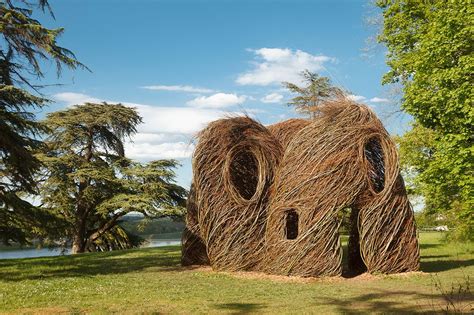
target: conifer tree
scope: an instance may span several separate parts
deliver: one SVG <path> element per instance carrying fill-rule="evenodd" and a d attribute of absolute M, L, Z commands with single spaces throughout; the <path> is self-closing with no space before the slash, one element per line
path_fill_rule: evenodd
<path fill-rule="evenodd" d="M 41 85 L 31 79 L 33 77 L 39 79 L 43 78 L 44 74 L 40 66 L 41 59 L 54 61 L 59 75 L 63 65 L 70 68 L 85 67 L 77 61 L 73 53 L 57 44 L 57 37 L 62 34 L 63 29 L 49 29 L 45 27 L 37 20 L 32 17 L 34 10 L 42 10 L 52 14 L 47 0 L 33 1 L 16 1 L 9 0 L 0 2 L 0 138 L 0 239 L 7 244 L 12 241 L 26 243 L 31 236 L 45 235 L 54 230 L 47 228 L 55 219 L 35 206 L 24 200 L 26 195 L 33 195 L 38 191 L 34 176 L 40 167 L 41 163 L 33 154 L 42 144 L 38 136 L 47 129 L 36 121 L 33 112 L 43 107 L 48 101 L 38 93 Z"/>
<path fill-rule="evenodd" d="M 306 70 L 301 73 L 303 80 L 307 85 L 305 86 L 301 86 L 288 82 L 283 82 L 283 85 L 293 93 L 298 94 L 287 104 L 290 106 L 294 106 L 297 111 L 309 116 L 309 117 L 314 118 L 317 114 L 319 105 L 326 100 L 336 98 L 344 95 L 342 90 L 332 85 L 330 79 L 326 77 L 322 77 L 315 73 Z"/>
<path fill-rule="evenodd" d="M 118 225 L 120 218 L 131 212 L 139 212 L 148 217 L 179 216 L 183 214 L 186 191 L 174 183 L 174 173 L 172 169 L 177 165 L 176 161 L 170 160 L 154 161 L 144 165 L 131 161 L 125 157 L 124 140 L 135 133 L 137 125 L 142 121 L 135 109 L 118 104 L 101 104 L 87 103 L 49 114 L 45 122 L 50 131 L 44 152 L 40 157 L 46 167 L 45 181 L 41 186 L 41 193 L 44 207 L 67 222 L 66 235 L 73 241 L 72 250 L 74 254 L 87 251 L 108 250 L 131 247 L 135 245 L 133 238 Z"/>

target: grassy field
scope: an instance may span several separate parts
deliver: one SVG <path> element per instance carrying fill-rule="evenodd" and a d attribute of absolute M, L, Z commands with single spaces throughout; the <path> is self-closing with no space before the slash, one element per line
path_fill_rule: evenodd
<path fill-rule="evenodd" d="M 44 313 L 173 313 L 228 313 L 232 314 L 259 313 L 346 313 L 350 314 L 403 312 L 408 313 L 431 313 L 445 309 L 461 309 L 465 312 L 473 312 L 473 295 L 458 286 L 468 284 L 467 277 L 474 275 L 474 249 L 471 244 L 446 245 L 441 242 L 441 235 L 436 233 L 421 233 L 420 238 L 422 256 L 421 267 L 423 272 L 389 276 L 365 274 L 351 279 L 338 278 L 308 279 L 268 276 L 256 273 L 242 273 L 232 274 L 212 271 L 208 268 L 181 268 L 179 247 L 154 248 L 47 258 L 0 260 L 0 313 Z"/>

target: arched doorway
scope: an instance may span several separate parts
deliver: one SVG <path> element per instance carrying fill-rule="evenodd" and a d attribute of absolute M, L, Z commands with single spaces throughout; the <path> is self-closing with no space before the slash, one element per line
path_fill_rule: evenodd
<path fill-rule="evenodd" d="M 356 207 L 350 206 L 352 207 L 346 207 L 342 209 L 340 214 L 341 226 L 339 230 L 343 252 L 342 271 L 342 275 L 345 277 L 353 277 L 363 273 L 367 270 L 362 258 L 360 250 L 360 239 L 358 223 L 358 217 L 359 211 Z"/>

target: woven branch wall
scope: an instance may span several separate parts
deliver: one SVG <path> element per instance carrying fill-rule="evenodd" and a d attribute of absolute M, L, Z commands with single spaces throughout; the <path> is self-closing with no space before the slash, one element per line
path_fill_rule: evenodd
<path fill-rule="evenodd" d="M 182 235 L 182 260 L 181 262 L 183 266 L 194 265 L 209 265 L 209 260 L 207 254 L 206 247 L 200 235 L 200 227 L 198 221 L 198 211 L 195 199 L 195 193 L 194 184 L 192 184 L 189 193 L 187 200 L 186 225 Z"/>
<path fill-rule="evenodd" d="M 273 136 L 278 140 L 284 151 L 286 149 L 291 141 L 298 132 L 305 127 L 310 124 L 310 121 L 303 119 L 291 119 L 284 121 L 268 126 L 268 129 Z"/>
<path fill-rule="evenodd" d="M 413 214 L 400 173 L 395 145 L 380 121 L 368 107 L 345 100 L 340 100 L 323 104 L 317 118 L 311 121 L 293 119 L 267 128 L 247 117 L 223 119 L 212 123 L 198 135 L 198 142 L 193 158 L 193 187 L 188 204 L 187 228 L 183 236 L 183 264 L 209 264 L 216 270 L 256 270 L 274 274 L 309 276 L 329 276 L 342 274 L 342 252 L 339 236 L 341 213 L 344 209 L 351 209 L 351 221 L 349 245 L 349 265 L 353 270 L 388 273 L 393 273 L 417 270 L 419 266 L 419 251 Z"/>
<path fill-rule="evenodd" d="M 264 126 L 247 117 L 224 119 L 213 122 L 198 135 L 199 142 L 196 147 L 193 158 L 193 177 L 200 235 L 206 247 L 210 263 L 213 268 L 221 270 L 247 270 L 258 269 L 263 257 L 266 215 L 268 205 L 270 188 L 275 174 L 275 170 L 283 153 L 281 146 Z"/>

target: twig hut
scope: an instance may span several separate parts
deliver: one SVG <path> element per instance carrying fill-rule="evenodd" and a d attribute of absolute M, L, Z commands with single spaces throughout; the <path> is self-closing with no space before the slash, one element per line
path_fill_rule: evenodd
<path fill-rule="evenodd" d="M 310 124 L 310 121 L 305 119 L 289 119 L 284 121 L 271 125 L 267 127 L 271 134 L 279 141 L 281 145 L 285 151 L 288 145 L 297 133 L 298 132 L 305 127 Z"/>
<path fill-rule="evenodd" d="M 340 212 L 346 208 L 351 208 L 353 224 L 349 242 L 349 265 L 355 269 L 367 268 L 369 272 L 393 273 L 418 269 L 419 253 L 413 214 L 400 176 L 395 145 L 381 123 L 368 107 L 344 100 L 339 100 L 322 106 L 318 117 L 309 125 L 297 133 L 286 149 L 275 178 L 272 198 L 269 206 L 266 233 L 266 272 L 278 274 L 308 276 L 332 276 L 341 274 L 342 251 L 339 238 Z"/>
<path fill-rule="evenodd" d="M 273 181 L 275 170 L 282 155 L 282 149 L 279 143 L 264 126 L 247 117 L 239 117 L 219 120 L 210 123 L 198 136 L 198 141 L 193 158 L 193 179 L 195 188 L 200 234 L 206 246 L 211 266 L 216 269 L 223 270 L 252 270 L 257 269 L 261 261 L 264 248 L 264 236 L 269 194 L 269 188 Z"/>
<path fill-rule="evenodd" d="M 192 183 L 189 193 L 186 207 L 187 211 L 186 216 L 186 226 L 182 235 L 182 248 L 181 246 L 182 254 L 181 262 L 183 266 L 194 265 L 208 265 L 209 261 L 207 254 L 206 247 L 200 235 L 200 227 L 198 221 L 198 211 L 195 199 L 195 191 L 194 186 Z"/>
<path fill-rule="evenodd" d="M 324 104 L 314 121 L 293 120 L 265 127 L 247 117 L 223 119 L 213 122 L 198 135 L 199 141 L 193 157 L 193 173 L 195 205 L 193 219 L 188 216 L 188 228 L 183 239 L 183 247 L 200 249 L 202 254 L 202 246 L 192 246 L 186 233 L 193 232 L 202 242 L 212 267 L 219 270 L 259 270 L 274 274 L 309 276 L 329 276 L 342 274 L 342 251 L 339 236 L 342 209 L 350 209 L 349 267 L 354 271 L 392 273 L 417 270 L 419 266 L 419 251 L 413 214 L 400 173 L 395 145 L 380 121 L 368 107 L 343 99 Z"/>

